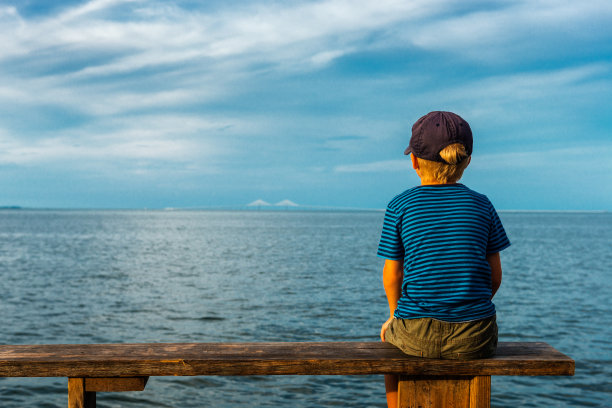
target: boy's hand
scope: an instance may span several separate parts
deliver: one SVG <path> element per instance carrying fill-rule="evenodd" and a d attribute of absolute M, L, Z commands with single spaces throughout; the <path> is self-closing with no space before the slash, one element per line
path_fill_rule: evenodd
<path fill-rule="evenodd" d="M 381 336 L 381 341 L 385 342 L 385 333 L 388 328 L 389 324 L 390 325 L 394 318 L 392 315 L 382 326 L 381 329 L 380 338 Z"/>

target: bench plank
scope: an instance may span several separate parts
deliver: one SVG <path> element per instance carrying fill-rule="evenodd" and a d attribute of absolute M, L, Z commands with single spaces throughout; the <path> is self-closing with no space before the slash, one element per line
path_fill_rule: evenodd
<path fill-rule="evenodd" d="M 0 377 L 128 377 L 218 375 L 337 375 L 398 374 L 422 376 L 467 375 L 472 376 L 505 375 L 574 375 L 574 361 L 545 343 L 500 343 L 495 358 L 468 361 L 454 360 L 435 360 L 406 356 L 393 346 L 382 342 L 292 342 L 287 343 L 167 343 L 111 344 L 33 345 L 0 345 Z"/>

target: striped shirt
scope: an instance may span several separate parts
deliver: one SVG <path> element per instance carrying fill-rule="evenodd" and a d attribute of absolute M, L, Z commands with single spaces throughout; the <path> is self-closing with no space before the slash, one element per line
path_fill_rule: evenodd
<path fill-rule="evenodd" d="M 510 243 L 495 209 L 487 197 L 472 190 L 461 184 L 419 185 L 407 190 L 395 197 L 387 206 L 378 252 L 379 256 L 387 259 L 403 261 L 404 273 L 401 296 L 394 314 L 397 318 L 408 319 L 426 317 L 452 322 L 471 321 L 495 315 L 495 307 L 491 300 L 491 270 L 485 255 L 499 252 L 508 247 Z"/>

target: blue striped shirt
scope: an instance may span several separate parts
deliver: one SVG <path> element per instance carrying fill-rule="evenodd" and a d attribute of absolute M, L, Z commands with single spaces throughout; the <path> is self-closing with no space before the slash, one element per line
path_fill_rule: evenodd
<path fill-rule="evenodd" d="M 418 186 L 407 190 L 392 199 L 387 208 L 377 255 L 387 259 L 403 261 L 404 273 L 401 296 L 394 314 L 397 318 L 407 319 L 429 317 L 445 321 L 455 322 L 475 320 L 495 315 L 495 307 L 491 300 L 491 270 L 485 255 L 499 252 L 508 247 L 510 243 L 495 209 L 487 197 L 459 184 Z"/>

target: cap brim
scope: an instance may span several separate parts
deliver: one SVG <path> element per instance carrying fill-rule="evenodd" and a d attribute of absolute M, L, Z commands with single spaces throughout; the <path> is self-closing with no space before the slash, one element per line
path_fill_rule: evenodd
<path fill-rule="evenodd" d="M 411 149 L 410 146 L 406 148 L 404 152 L 404 155 L 409 155 L 411 153 Z"/>

